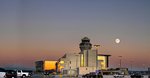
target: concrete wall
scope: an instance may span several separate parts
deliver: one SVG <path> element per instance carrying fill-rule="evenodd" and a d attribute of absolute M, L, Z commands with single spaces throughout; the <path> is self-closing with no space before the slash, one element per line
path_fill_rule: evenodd
<path fill-rule="evenodd" d="M 88 52 L 88 66 L 91 67 L 96 67 L 96 66 L 97 62 L 96 64 L 97 60 L 97 55 L 96 51 L 90 50 Z"/>
<path fill-rule="evenodd" d="M 95 72 L 96 68 L 97 67 L 79 67 L 78 69 L 78 73 L 79 75 L 83 75 L 91 72 Z"/>
<path fill-rule="evenodd" d="M 66 58 L 61 59 L 65 62 L 64 63 L 62 66 L 64 66 L 64 69 L 75 69 L 80 66 L 80 55 L 78 54 L 72 53 L 74 54 L 66 54 Z"/>
<path fill-rule="evenodd" d="M 83 54 L 84 60 L 84 66 L 87 67 L 96 67 L 97 55 L 96 51 L 88 50 L 84 50 Z"/>

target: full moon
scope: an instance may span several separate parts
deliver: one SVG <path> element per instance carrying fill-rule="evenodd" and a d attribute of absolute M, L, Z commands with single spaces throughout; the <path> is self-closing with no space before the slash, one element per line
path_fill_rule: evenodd
<path fill-rule="evenodd" d="M 118 38 L 116 39 L 115 40 L 116 43 L 120 43 L 120 39 Z"/>

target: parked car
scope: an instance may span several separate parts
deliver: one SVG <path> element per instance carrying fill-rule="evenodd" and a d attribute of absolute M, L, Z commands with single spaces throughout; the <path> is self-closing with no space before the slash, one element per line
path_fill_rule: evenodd
<path fill-rule="evenodd" d="M 4 78 L 6 73 L 5 69 L 1 68 L 0 69 L 0 78 Z"/>
<path fill-rule="evenodd" d="M 23 72 L 28 72 L 30 74 L 27 76 L 32 76 L 33 75 L 33 71 L 31 70 L 23 70 Z"/>
<path fill-rule="evenodd" d="M 140 74 L 133 74 L 132 73 L 131 78 L 144 78 L 144 76 Z"/>
<path fill-rule="evenodd" d="M 26 78 L 24 77 L 30 76 L 30 73 L 26 71 L 20 70 L 16 70 L 17 77 Z"/>
<path fill-rule="evenodd" d="M 114 74 L 114 78 L 124 78 L 124 75 L 122 74 Z"/>
<path fill-rule="evenodd" d="M 17 74 L 16 71 L 12 70 L 6 70 L 6 73 L 5 78 L 17 78 Z"/>
<path fill-rule="evenodd" d="M 89 75 L 90 74 L 86 74 L 81 76 L 84 78 L 87 78 Z"/>
<path fill-rule="evenodd" d="M 42 73 L 45 75 L 54 74 L 55 72 L 55 70 L 46 70 Z"/>
<path fill-rule="evenodd" d="M 86 74 L 81 77 L 86 78 L 102 78 L 104 77 L 100 74 L 96 74 L 95 72 L 91 72 L 88 74 Z"/>

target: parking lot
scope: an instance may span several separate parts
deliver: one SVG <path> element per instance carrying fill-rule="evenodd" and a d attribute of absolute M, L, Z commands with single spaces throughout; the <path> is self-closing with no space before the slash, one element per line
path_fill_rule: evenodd
<path fill-rule="evenodd" d="M 81 77 L 65 77 L 67 76 L 64 77 L 60 75 L 41 75 L 36 74 L 36 75 L 31 76 L 33 77 L 25 77 L 28 78 L 83 78 Z M 112 75 L 104 75 L 103 78 L 114 78 L 114 76 Z M 128 75 L 124 76 L 126 77 L 122 77 L 125 78 L 132 78 Z M 146 75 L 144 75 L 144 78 L 148 78 L 148 76 Z"/>

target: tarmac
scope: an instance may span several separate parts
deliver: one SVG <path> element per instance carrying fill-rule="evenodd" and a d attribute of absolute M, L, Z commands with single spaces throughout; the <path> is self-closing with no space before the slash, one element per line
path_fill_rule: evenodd
<path fill-rule="evenodd" d="M 81 77 L 68 77 L 60 75 L 39 75 L 37 74 L 30 77 L 25 77 L 28 78 L 83 78 Z M 114 78 L 113 75 L 104 75 L 103 78 Z M 125 78 L 132 78 L 128 75 L 124 76 L 126 77 L 122 77 Z M 144 78 L 148 78 L 148 75 L 144 75 Z"/>

